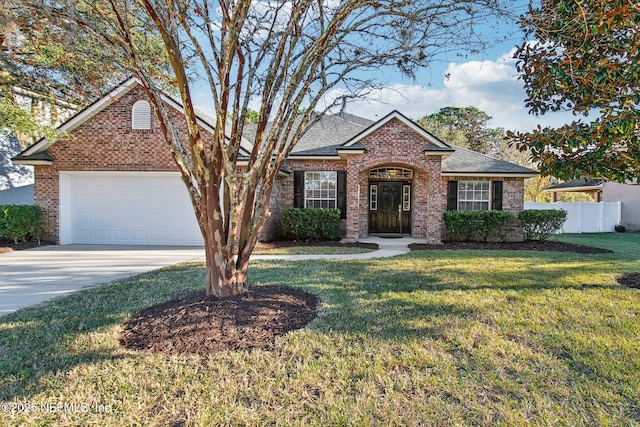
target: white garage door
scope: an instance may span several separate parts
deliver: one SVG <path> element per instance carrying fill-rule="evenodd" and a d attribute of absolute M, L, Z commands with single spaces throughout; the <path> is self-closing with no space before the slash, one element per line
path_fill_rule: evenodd
<path fill-rule="evenodd" d="M 202 239 L 188 195 L 187 191 L 178 174 L 167 173 L 61 173 L 60 178 L 60 244 L 114 244 L 137 245 L 203 245 Z"/>

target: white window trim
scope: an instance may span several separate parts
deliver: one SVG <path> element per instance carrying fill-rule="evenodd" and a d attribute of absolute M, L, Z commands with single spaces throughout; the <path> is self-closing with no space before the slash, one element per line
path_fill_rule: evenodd
<path fill-rule="evenodd" d="M 463 211 L 466 210 L 491 210 L 491 182 L 487 180 L 462 180 L 458 181 L 457 204 L 457 210 Z M 463 184 L 470 183 L 480 183 L 487 186 L 487 190 L 482 189 L 478 190 L 473 189 L 471 194 L 475 194 L 478 191 L 482 192 L 486 191 L 487 196 L 486 200 L 484 199 L 468 199 L 461 197 L 461 194 L 466 193 L 467 190 L 463 189 Z M 461 207 L 463 203 L 481 203 L 486 204 L 487 208 L 485 209 L 462 209 Z"/>
<path fill-rule="evenodd" d="M 305 171 L 304 180 L 304 208 L 315 208 L 312 206 L 308 206 L 310 201 L 331 202 L 333 203 L 333 207 L 327 207 L 332 209 L 337 207 L 338 186 L 337 177 L 337 171 Z M 332 190 L 333 192 L 333 197 L 310 197 L 307 193 L 308 190 L 307 183 L 313 180 L 309 178 L 310 174 L 318 174 L 316 173 L 325 174 L 331 174 L 333 178 L 334 185 Z M 329 188 L 326 190 L 331 191 L 331 189 Z"/>
<path fill-rule="evenodd" d="M 371 186 L 370 184 L 370 210 L 372 211 L 376 211 L 377 209 L 378 194 L 377 193 L 378 187 L 376 184 L 372 184 Z"/>
<path fill-rule="evenodd" d="M 411 210 L 411 186 L 409 185 L 403 185 L 402 190 L 402 201 L 403 211 L 407 212 Z"/>
<path fill-rule="evenodd" d="M 413 179 L 413 170 L 397 167 L 380 167 L 382 168 L 371 169 L 369 172 L 369 180 L 408 180 Z"/>

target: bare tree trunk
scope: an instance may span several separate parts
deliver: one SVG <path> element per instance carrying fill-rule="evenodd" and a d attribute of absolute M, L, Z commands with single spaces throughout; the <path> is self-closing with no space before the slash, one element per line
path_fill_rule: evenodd
<path fill-rule="evenodd" d="M 237 268 L 232 256 L 227 258 L 224 254 L 224 248 L 219 245 L 219 243 L 207 236 L 205 239 L 205 251 L 206 261 L 207 283 L 206 293 L 208 297 L 225 298 L 246 293 L 248 289 L 248 263 L 243 263 L 241 268 Z"/>
<path fill-rule="evenodd" d="M 204 193 L 201 200 L 199 221 L 204 241 L 207 278 L 206 293 L 208 297 L 225 298 L 246 293 L 248 289 L 248 257 L 238 253 L 237 260 L 234 253 L 235 245 L 228 241 L 223 213 L 221 212 L 219 194 L 214 186 L 210 186 L 209 191 Z M 226 213 L 227 221 L 230 221 L 231 213 Z"/>

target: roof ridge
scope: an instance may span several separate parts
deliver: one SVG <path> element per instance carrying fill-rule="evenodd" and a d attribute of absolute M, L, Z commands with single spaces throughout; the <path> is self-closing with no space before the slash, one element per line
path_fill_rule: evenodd
<path fill-rule="evenodd" d="M 368 119 L 364 117 L 353 114 L 351 113 L 342 112 L 329 116 L 338 116 L 342 117 L 345 122 L 346 120 L 346 122 L 360 127 L 365 128 L 369 126 L 373 123 L 375 123 L 375 121 Z M 359 119 L 365 120 L 370 123 L 366 125 L 358 123 L 345 117 L 347 115 L 348 115 L 352 117 L 356 117 Z"/>
<path fill-rule="evenodd" d="M 472 153 L 476 155 L 482 156 L 495 161 L 499 161 L 518 165 L 519 166 L 527 168 L 526 166 L 523 166 L 513 162 L 506 160 L 493 157 L 487 154 L 476 151 L 469 148 L 463 147 L 453 144 L 449 144 L 449 145 L 457 150 L 458 149 L 464 150 Z"/>

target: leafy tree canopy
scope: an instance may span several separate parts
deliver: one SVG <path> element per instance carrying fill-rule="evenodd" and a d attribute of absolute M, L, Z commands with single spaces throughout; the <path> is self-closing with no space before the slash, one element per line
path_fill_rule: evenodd
<path fill-rule="evenodd" d="M 417 121 L 423 128 L 444 141 L 451 144 L 471 149 L 480 153 L 498 155 L 505 149 L 502 140 L 506 132 L 501 128 L 489 128 L 488 124 L 492 117 L 475 107 L 459 107 L 447 106 L 432 114 L 425 116 Z"/>
<path fill-rule="evenodd" d="M 640 171 L 640 30 L 640 3 L 625 0 L 543 0 L 538 8 L 530 7 L 528 14 L 522 18 L 522 25 L 528 38 L 536 41 L 523 44 L 516 52 L 517 66 L 527 90 L 527 106 L 533 114 L 544 114 L 550 111 L 570 110 L 577 115 L 596 117 L 591 121 L 580 119 L 559 128 L 539 127 L 532 132 L 522 133 L 509 132 L 508 136 L 521 150 L 530 152 L 533 160 L 539 163 L 541 172 L 566 180 L 588 176 L 605 178 L 620 182 L 637 178 Z"/>
<path fill-rule="evenodd" d="M 91 8 L 90 4 L 76 3 L 62 3 L 52 6 L 50 10 L 42 4 L 38 14 L 28 2 L 8 1 L 0 11 L 0 132 L 16 134 L 24 144 L 43 136 L 49 139 L 55 138 L 54 126 L 76 111 L 99 97 L 131 74 L 123 51 L 99 38 L 88 37 L 86 27 L 96 23 L 87 21 L 64 18 L 66 12 L 80 16 Z M 142 25 L 129 36 L 139 47 L 145 49 L 157 64 L 166 64 L 166 56 L 157 37 Z M 167 65 L 156 67 L 155 78 L 167 81 Z M 113 37 L 113 32 L 104 31 L 105 38 Z"/>

